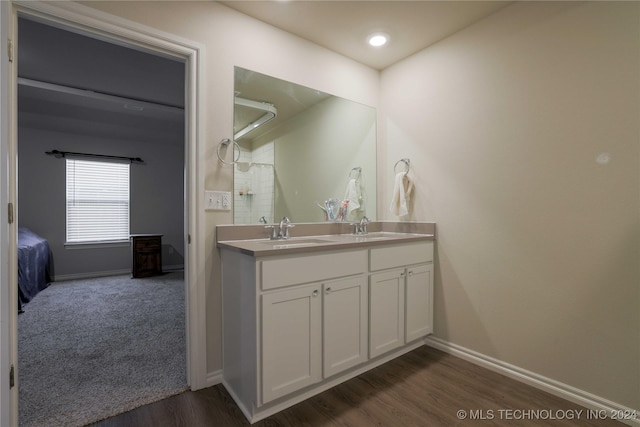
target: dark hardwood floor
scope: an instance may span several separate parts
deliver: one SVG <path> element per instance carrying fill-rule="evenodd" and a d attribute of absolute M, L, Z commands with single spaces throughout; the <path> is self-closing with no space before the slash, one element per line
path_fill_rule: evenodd
<path fill-rule="evenodd" d="M 598 419 L 585 408 L 429 347 L 423 346 L 405 355 L 255 424 L 260 427 L 295 426 L 381 426 L 510 426 L 624 426 L 616 421 Z M 203 390 L 183 393 L 94 424 L 93 427 L 152 426 L 180 427 L 217 426 L 248 426 L 249 424 L 224 388 L 220 385 Z"/>

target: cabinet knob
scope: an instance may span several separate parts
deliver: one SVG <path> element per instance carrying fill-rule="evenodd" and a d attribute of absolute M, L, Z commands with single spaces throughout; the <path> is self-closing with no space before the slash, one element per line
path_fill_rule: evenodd
<path fill-rule="evenodd" d="M 409 271 L 408 274 L 408 276 L 412 276 L 413 275 L 413 271 Z"/>
<path fill-rule="evenodd" d="M 315 290 L 312 292 L 312 296 L 315 297 L 317 297 L 319 292 L 317 291 L 319 290 Z"/>
<path fill-rule="evenodd" d="M 325 290 L 326 293 L 330 293 L 332 291 L 331 287 L 327 287 Z"/>
<path fill-rule="evenodd" d="M 402 277 L 406 276 L 405 275 L 405 272 L 401 272 L 400 275 Z"/>

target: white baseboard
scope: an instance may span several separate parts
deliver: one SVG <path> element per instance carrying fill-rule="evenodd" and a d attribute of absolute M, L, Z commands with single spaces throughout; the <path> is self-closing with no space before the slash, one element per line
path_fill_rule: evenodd
<path fill-rule="evenodd" d="M 205 383 L 205 388 L 217 385 L 222 383 L 223 379 L 223 373 L 222 369 L 219 370 L 207 373 Z"/>
<path fill-rule="evenodd" d="M 640 409 L 632 409 L 568 385 L 507 363 L 452 343 L 446 341 L 430 335 L 424 340 L 427 345 L 458 357 L 465 360 L 539 389 L 592 410 L 597 411 L 608 416 L 615 415 L 618 420 L 630 426 L 640 427 Z"/>
<path fill-rule="evenodd" d="M 118 270 L 104 271 L 94 272 L 78 273 L 62 275 L 56 275 L 53 279 L 54 282 L 69 280 L 83 279 L 92 278 L 103 277 L 114 276 L 118 275 L 131 274 L 131 269 L 126 269 L 124 270 Z"/>
<path fill-rule="evenodd" d="M 383 364 L 424 345 L 423 340 L 417 340 L 400 348 L 395 349 L 355 367 L 353 367 L 331 377 L 266 403 L 257 408 L 254 402 L 243 402 L 236 393 L 234 389 L 223 379 L 222 384 L 250 423 L 253 424 L 266 418 L 323 392 Z"/>
<path fill-rule="evenodd" d="M 233 388 L 228 385 L 223 378 L 222 384 L 233 400 L 250 424 L 253 424 L 251 411 L 242 403 L 242 401 L 235 392 Z"/>
<path fill-rule="evenodd" d="M 93 278 L 113 276 L 120 275 L 131 274 L 131 269 L 126 269 L 122 270 L 115 270 L 94 272 L 78 273 L 62 275 L 56 275 L 53 279 L 54 282 L 60 281 Z M 184 265 L 182 264 L 180 265 L 175 265 L 163 266 L 163 272 L 179 271 L 184 269 Z"/>
<path fill-rule="evenodd" d="M 167 272 L 174 271 L 184 270 L 184 264 L 179 264 L 181 265 L 164 265 L 162 268 L 163 272 Z"/>

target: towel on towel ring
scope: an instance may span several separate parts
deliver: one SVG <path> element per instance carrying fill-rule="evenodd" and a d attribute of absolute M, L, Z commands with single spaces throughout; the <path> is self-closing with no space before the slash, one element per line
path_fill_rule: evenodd
<path fill-rule="evenodd" d="M 408 204 L 413 193 L 414 185 L 411 179 L 407 176 L 405 172 L 401 172 L 396 174 L 390 209 L 391 213 L 398 216 L 406 216 L 409 212 Z"/>
<path fill-rule="evenodd" d="M 353 178 L 349 180 L 345 193 L 344 199 L 349 201 L 347 208 L 346 220 L 350 221 L 354 221 L 359 219 L 359 211 L 362 210 L 361 202 L 362 196 L 359 180 L 353 179 Z"/>

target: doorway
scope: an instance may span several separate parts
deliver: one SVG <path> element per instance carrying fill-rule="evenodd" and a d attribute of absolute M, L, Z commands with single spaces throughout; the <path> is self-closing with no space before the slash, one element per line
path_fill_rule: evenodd
<path fill-rule="evenodd" d="M 17 16 L 37 16 L 39 20 L 55 25 L 66 25 L 76 31 L 84 31 L 113 41 L 117 44 L 131 44 L 135 48 L 183 59 L 186 63 L 186 101 L 185 105 L 186 121 L 185 138 L 187 142 L 185 149 L 185 210 L 184 214 L 185 268 L 185 294 L 187 302 L 187 361 L 188 383 L 193 390 L 207 386 L 206 376 L 204 324 L 204 286 L 199 272 L 204 269 L 204 245 L 199 232 L 203 227 L 201 215 L 197 213 L 198 204 L 195 195 L 200 192 L 202 186 L 198 178 L 198 164 L 197 141 L 201 122 L 196 91 L 201 73 L 200 46 L 195 43 L 164 33 L 96 13 L 89 8 L 75 4 L 49 4 L 37 2 L 26 2 L 18 5 L 8 4 L 9 19 L 15 21 L 9 28 L 14 27 L 14 31 L 9 31 L 9 38 L 15 39 L 15 28 L 17 24 Z M 10 112 L 2 117 L 13 129 L 3 134 L 3 155 L 9 159 L 9 180 L 16 179 L 16 157 L 15 119 Z M 17 307 L 9 306 L 8 336 L 3 334 L 3 347 L 8 350 L 2 353 L 3 366 L 15 365 Z M 17 423 L 17 386 L 10 389 L 10 400 L 3 399 L 1 419 L 9 419 L 12 425 Z M 17 295 L 15 266 L 12 273 L 11 255 L 9 253 L 7 266 L 12 285 L 8 288 L 12 300 Z M 3 236 L 10 252 L 15 251 L 17 228 L 10 226 L 7 234 Z M 3 61 L 3 74 L 8 75 L 9 84 L 16 84 L 15 71 Z M 2 193 L 10 203 L 16 201 L 11 189 L 14 184 L 9 183 L 8 188 L 3 188 Z M 8 104 L 13 104 L 10 98 Z"/>

